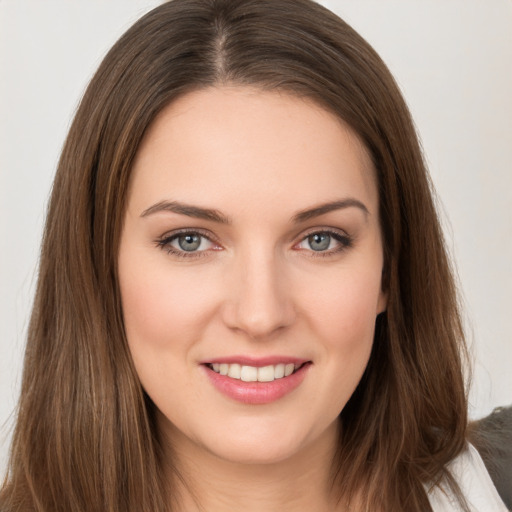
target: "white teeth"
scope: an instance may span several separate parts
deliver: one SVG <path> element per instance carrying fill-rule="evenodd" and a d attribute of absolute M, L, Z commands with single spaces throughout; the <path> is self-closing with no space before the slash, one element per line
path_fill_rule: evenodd
<path fill-rule="evenodd" d="M 275 374 L 275 370 L 274 366 L 264 366 L 266 367 L 261 367 L 257 369 L 257 380 L 260 382 L 269 382 L 273 381 L 276 377 Z"/>
<path fill-rule="evenodd" d="M 279 364 L 274 367 L 274 379 L 283 378 L 285 374 L 285 365 L 283 364 Z"/>
<path fill-rule="evenodd" d="M 247 382 L 271 382 L 276 379 L 287 377 L 300 367 L 302 365 L 290 363 L 286 364 L 282 363 L 275 365 L 270 365 L 263 367 L 254 367 L 235 363 L 231 364 L 223 363 L 214 363 L 209 366 L 214 371 L 222 375 Z"/>
<path fill-rule="evenodd" d="M 254 367 L 248 366 L 242 366 L 241 368 L 240 377 L 242 381 L 249 382 L 254 382 L 258 380 L 258 369 Z"/>
<path fill-rule="evenodd" d="M 232 378 L 239 379 L 241 378 L 241 367 L 240 365 L 235 363 L 236 364 L 230 364 L 229 367 L 228 373 L 227 375 Z"/>

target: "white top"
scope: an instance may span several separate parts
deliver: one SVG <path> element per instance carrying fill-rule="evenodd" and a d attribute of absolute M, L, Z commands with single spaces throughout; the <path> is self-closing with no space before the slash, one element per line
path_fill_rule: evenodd
<path fill-rule="evenodd" d="M 449 468 L 462 491 L 472 512 L 508 512 L 495 487 L 479 454 L 475 448 L 469 444 L 467 449 L 449 464 Z M 430 502 L 434 512 L 459 512 L 462 510 L 456 499 L 448 489 L 442 489 L 435 487 L 429 495 Z"/>

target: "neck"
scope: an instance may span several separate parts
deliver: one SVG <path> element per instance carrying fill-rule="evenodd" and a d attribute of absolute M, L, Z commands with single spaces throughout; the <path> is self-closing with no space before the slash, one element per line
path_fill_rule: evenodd
<path fill-rule="evenodd" d="M 246 464 L 225 460 L 197 445 L 175 430 L 172 434 L 173 444 L 172 455 L 168 456 L 176 468 L 168 472 L 179 497 L 179 510 L 190 512 L 227 512 L 243 510 L 247 512 L 265 511 L 270 512 L 306 511 L 329 512 L 346 510 L 343 506 L 338 504 L 331 488 L 331 465 L 337 439 L 337 425 L 333 424 L 331 428 L 319 439 L 288 459 L 264 464 Z"/>

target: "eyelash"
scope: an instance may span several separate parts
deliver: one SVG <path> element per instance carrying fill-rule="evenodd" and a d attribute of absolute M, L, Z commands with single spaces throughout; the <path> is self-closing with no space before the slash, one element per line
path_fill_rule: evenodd
<path fill-rule="evenodd" d="M 302 243 L 310 237 L 319 234 L 327 234 L 339 244 L 337 247 L 323 251 L 315 251 L 312 249 L 302 249 L 311 257 L 329 257 L 340 253 L 352 247 L 353 245 L 353 238 L 344 232 L 342 232 L 330 229 L 316 229 L 305 234 L 295 246 Z"/>
<path fill-rule="evenodd" d="M 183 250 L 177 250 L 170 244 L 179 237 L 186 235 L 197 235 L 206 239 L 213 244 L 217 243 L 210 233 L 197 229 L 183 229 L 163 236 L 154 241 L 158 248 L 165 250 L 168 254 L 182 258 L 199 258 L 208 256 L 209 250 L 193 251 L 188 252 Z M 319 234 L 326 234 L 333 238 L 339 245 L 333 249 L 329 249 L 324 251 L 315 251 L 312 249 L 297 249 L 308 253 L 308 257 L 329 257 L 347 250 L 353 246 L 353 238 L 345 233 L 329 229 L 315 229 L 305 234 L 298 243 L 294 244 L 294 247 L 302 243 L 310 237 Z"/>
<path fill-rule="evenodd" d="M 157 247 L 167 252 L 167 254 L 183 258 L 198 258 L 208 256 L 208 250 L 196 251 L 189 251 L 191 252 L 177 250 L 170 244 L 175 240 L 181 236 L 190 235 L 198 235 L 202 238 L 204 238 L 215 245 L 216 243 L 211 234 L 199 229 L 182 229 L 169 234 L 167 234 L 155 241 Z"/>

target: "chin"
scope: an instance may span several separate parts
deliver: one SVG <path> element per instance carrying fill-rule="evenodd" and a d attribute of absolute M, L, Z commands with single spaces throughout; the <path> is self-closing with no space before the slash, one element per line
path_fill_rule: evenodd
<path fill-rule="evenodd" d="M 311 453 L 317 453 L 321 444 L 329 443 L 329 450 L 336 441 L 336 423 L 331 427 L 302 424 L 288 420 L 283 424 L 283 422 L 262 421 L 255 424 L 253 417 L 251 426 L 244 422 L 240 423 L 216 432 L 210 431 L 202 441 L 203 447 L 220 459 L 236 464 L 254 465 L 259 464 L 266 465 L 277 464 L 303 457 L 309 457 Z"/>
<path fill-rule="evenodd" d="M 228 442 L 220 442 L 210 447 L 211 453 L 220 459 L 233 464 L 250 465 L 266 465 L 277 464 L 292 459 L 300 453 L 303 447 L 301 441 L 289 439 L 284 439 L 280 436 L 273 435 L 276 439 L 271 440 L 258 438 L 250 439 L 229 439 Z"/>

